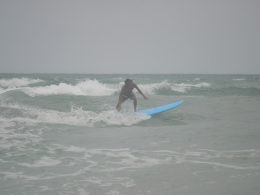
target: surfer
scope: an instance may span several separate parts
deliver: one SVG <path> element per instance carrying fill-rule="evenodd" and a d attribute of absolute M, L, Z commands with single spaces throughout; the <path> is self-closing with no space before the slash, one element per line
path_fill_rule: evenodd
<path fill-rule="evenodd" d="M 117 106 L 116 104 L 116 108 L 119 112 L 121 109 L 121 105 L 125 100 L 129 99 L 133 100 L 134 108 L 135 113 L 136 111 L 137 103 L 137 99 L 134 93 L 133 94 L 133 89 L 137 89 L 138 92 L 142 95 L 144 99 L 148 99 L 139 88 L 131 79 L 126 79 L 125 82 L 126 83 L 122 86 L 118 101 Z"/>

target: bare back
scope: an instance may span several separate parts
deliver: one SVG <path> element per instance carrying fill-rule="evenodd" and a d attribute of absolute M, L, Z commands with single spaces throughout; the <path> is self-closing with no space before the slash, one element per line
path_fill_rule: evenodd
<path fill-rule="evenodd" d="M 128 97 L 132 96 L 133 92 L 132 92 L 135 87 L 136 89 L 136 84 L 132 83 L 128 84 L 126 84 L 122 87 L 121 92 L 120 96 L 121 95 L 123 95 Z"/>

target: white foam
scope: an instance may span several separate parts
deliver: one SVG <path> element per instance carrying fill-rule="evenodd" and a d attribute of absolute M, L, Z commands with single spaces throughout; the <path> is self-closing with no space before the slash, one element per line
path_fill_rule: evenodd
<path fill-rule="evenodd" d="M 92 111 L 84 110 L 80 108 L 76 108 L 72 107 L 70 112 L 62 112 L 54 110 L 42 109 L 32 108 L 24 106 L 15 105 L 11 105 L 8 107 L 12 107 L 18 109 L 20 108 L 21 112 L 23 112 L 23 118 L 21 117 L 12 118 L 12 121 L 18 121 L 32 123 L 41 123 L 58 124 L 62 124 L 80 126 L 85 126 L 90 127 L 97 126 L 101 127 L 118 125 L 129 126 L 133 125 L 145 120 L 149 119 L 150 117 L 141 113 L 127 112 L 118 112 L 115 110 L 108 110 L 100 112 L 96 112 Z"/>
<path fill-rule="evenodd" d="M 86 151 L 86 149 L 84 148 L 71 145 L 71 146 L 64 148 L 63 149 L 68 152 L 81 153 L 87 152 Z"/>
<path fill-rule="evenodd" d="M 21 151 L 25 150 L 26 146 L 31 144 L 33 143 L 37 143 L 41 141 L 41 137 L 39 135 L 41 134 L 41 130 L 40 128 L 32 130 L 34 131 L 32 132 L 29 130 L 25 132 L 23 130 L 23 126 L 21 126 L 17 125 L 17 123 L 14 118 L 10 119 L 0 118 L 0 138 L 1 136 L 0 143 L 0 150 L 8 150 L 12 148 L 16 148 L 17 150 Z M 7 153 L 7 155 L 12 155 L 11 153 Z"/>
<path fill-rule="evenodd" d="M 53 159 L 49 157 L 46 156 L 42 157 L 42 158 L 38 160 L 33 163 L 19 163 L 19 165 L 27 167 L 34 167 L 38 168 L 39 167 L 54 166 L 59 164 L 62 162 L 59 160 Z"/>
<path fill-rule="evenodd" d="M 0 94 L 3 94 L 9 91 L 19 90 L 23 88 L 20 87 L 18 88 L 9 88 L 0 90 Z"/>
<path fill-rule="evenodd" d="M 22 90 L 27 94 L 31 96 L 37 96 L 44 95 L 42 96 L 53 95 L 64 95 L 64 94 L 68 95 L 72 95 L 93 96 L 107 96 L 111 95 L 117 91 L 119 90 L 119 89 L 118 85 L 111 85 L 100 83 L 99 81 L 95 80 L 85 80 L 75 85 L 63 83 L 61 83 L 57 85 L 52 85 L 37 87 L 29 87 Z"/>
<path fill-rule="evenodd" d="M 82 160 L 91 162 L 91 167 L 90 167 L 92 171 L 103 172 L 109 172 L 120 171 L 128 169 L 135 169 L 139 168 L 150 167 L 161 164 L 169 162 L 169 158 L 167 157 L 165 158 L 161 156 L 153 155 L 156 153 L 146 151 L 138 150 L 132 150 L 128 148 L 110 149 L 87 149 L 74 146 L 64 147 L 65 151 L 80 153 L 84 153 Z M 94 160 L 98 157 L 98 161 Z M 104 161 L 99 159 L 103 159 L 104 157 Z"/>
<path fill-rule="evenodd" d="M 229 164 L 223 163 L 206 161 L 192 160 L 187 160 L 184 162 L 188 162 L 198 164 L 206 164 L 212 166 L 227 168 L 231 169 L 242 170 L 259 170 L 260 168 L 256 166 L 241 166 Z"/>
<path fill-rule="evenodd" d="M 108 96 L 112 95 L 116 92 L 118 92 L 123 84 L 123 82 L 116 84 L 108 84 L 102 83 L 97 80 L 92 80 L 88 79 L 80 82 L 74 85 L 72 84 L 62 83 L 45 86 L 31 87 L 30 86 L 26 87 L 28 85 L 37 82 L 42 82 L 38 79 L 33 80 L 29 80 L 25 78 L 19 80 L 19 82 L 14 80 L 9 83 L 17 83 L 15 84 L 3 84 L 6 83 L 2 80 L 3 85 L 10 87 L 7 89 L 2 89 L 0 93 L 4 93 L 10 90 L 17 89 L 21 90 L 28 95 L 33 97 L 36 96 L 62 95 L 71 95 L 94 96 Z M 193 88 L 204 88 L 212 86 L 210 83 L 204 82 L 194 84 L 190 83 L 171 83 L 166 80 L 160 82 L 156 83 L 142 84 L 138 84 L 141 90 L 146 94 L 155 94 L 160 90 L 164 90 L 174 91 L 182 93 L 186 93 L 189 90 Z M 14 87 L 16 88 L 9 88 Z"/>
<path fill-rule="evenodd" d="M 36 83 L 43 82 L 43 80 L 38 79 L 22 78 L 14 78 L 10 79 L 0 79 L 0 86 L 4 88 L 12 88 L 28 86 L 28 85 Z"/>
<path fill-rule="evenodd" d="M 210 83 L 204 82 L 199 83 L 195 84 L 189 83 L 171 83 L 166 80 L 163 81 L 158 83 L 145 84 L 141 84 L 139 85 L 142 91 L 146 94 L 155 94 L 156 92 L 156 91 L 164 89 L 172 91 L 180 92 L 181 93 L 185 93 L 189 90 L 193 88 L 203 88 L 210 87 L 211 85 Z"/>
<path fill-rule="evenodd" d="M 16 172 L 3 171 L 1 172 L 0 172 L 2 176 L 3 174 L 3 178 L 8 179 L 17 179 L 23 177 L 23 172 Z"/>
<path fill-rule="evenodd" d="M 37 116 L 38 121 L 43 122 L 55 124 L 65 124 L 79 126 L 86 126 L 90 127 L 97 126 L 102 126 L 121 125 L 130 126 L 138 123 L 149 118 L 149 117 L 140 114 L 132 113 L 120 113 L 116 111 L 112 110 L 99 112 L 99 113 L 91 111 L 85 111 L 80 109 L 78 110 L 73 110 L 70 112 L 46 111 L 38 111 Z"/>
<path fill-rule="evenodd" d="M 154 94 L 157 90 L 164 89 L 170 89 L 171 85 L 167 80 L 164 80 L 164 81 L 157 83 L 146 84 L 142 84 L 138 85 L 145 94 Z"/>

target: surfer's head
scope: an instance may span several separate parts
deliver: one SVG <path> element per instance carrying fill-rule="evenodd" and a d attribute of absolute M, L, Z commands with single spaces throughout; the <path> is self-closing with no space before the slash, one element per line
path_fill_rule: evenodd
<path fill-rule="evenodd" d="M 133 83 L 133 80 L 129 79 L 126 79 L 125 82 L 126 85 L 129 84 Z"/>

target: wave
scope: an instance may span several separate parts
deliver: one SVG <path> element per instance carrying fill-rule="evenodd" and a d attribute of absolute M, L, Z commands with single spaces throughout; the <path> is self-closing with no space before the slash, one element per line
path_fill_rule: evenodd
<path fill-rule="evenodd" d="M 97 80 L 91 80 L 87 79 L 89 80 L 82 81 L 76 84 L 72 84 L 62 83 L 44 86 L 32 87 L 29 86 L 27 87 L 12 88 L 2 89 L 0 92 L 0 94 L 13 90 L 19 90 L 32 97 L 39 96 L 62 95 L 88 96 L 110 96 L 120 91 L 120 88 L 123 84 L 123 82 L 119 82 L 118 84 L 108 84 L 102 83 Z M 190 83 L 172 83 L 165 80 L 157 83 L 141 84 L 137 84 L 143 92 L 148 95 L 161 94 L 170 94 L 175 92 L 184 94 L 189 92 L 191 89 L 198 88 L 207 88 L 211 87 L 211 83 L 203 82 L 194 84 Z M 32 80 L 31 83 L 36 82 L 36 81 Z"/>
<path fill-rule="evenodd" d="M 186 93 L 188 91 L 193 88 L 207 88 L 211 86 L 211 84 L 206 82 L 201 82 L 203 83 L 193 84 L 185 83 L 173 84 L 171 87 L 172 90 L 178 92 L 182 93 Z"/>
<path fill-rule="evenodd" d="M 145 94 L 155 94 L 158 90 L 165 89 L 170 89 L 171 83 L 169 83 L 169 82 L 165 80 L 166 81 L 163 81 L 159 83 L 143 84 L 138 85 Z"/>
<path fill-rule="evenodd" d="M 186 93 L 193 88 L 206 88 L 211 87 L 211 84 L 206 82 L 199 83 L 195 84 L 187 83 L 171 83 L 165 80 L 159 83 L 145 84 L 139 86 L 141 87 L 146 94 L 154 94 L 159 92 L 163 90 L 171 91 L 181 93 Z"/>
<path fill-rule="evenodd" d="M 117 126 L 130 126 L 141 122 L 150 118 L 150 117 L 141 113 L 125 112 L 118 112 L 114 110 L 109 110 L 98 112 L 91 111 L 87 110 L 83 110 L 82 108 L 76 108 L 72 106 L 70 112 L 63 112 L 54 110 L 44 109 L 39 109 L 31 107 L 18 105 L 10 105 L 6 106 L 2 105 L 2 110 L 7 109 L 9 110 L 6 116 L 3 112 L 1 115 L 1 120 L 16 121 L 32 123 L 60 124 L 78 126 L 96 127 Z"/>
<path fill-rule="evenodd" d="M 22 78 L 13 78 L 11 79 L 0 79 L 0 87 L 5 88 L 14 88 L 27 86 L 31 84 L 40 83 L 38 82 L 43 82 L 43 80 L 38 79 Z"/>
<path fill-rule="evenodd" d="M 246 96 L 259 96 L 260 94 L 260 89 L 255 87 L 237 87 L 229 86 L 231 87 L 218 88 L 214 89 L 209 92 L 208 91 L 209 95 L 223 95 L 223 96 L 227 95 L 231 95 Z"/>
<path fill-rule="evenodd" d="M 32 97 L 39 96 L 65 95 L 80 96 L 95 96 L 99 97 L 116 95 L 120 90 L 120 88 L 123 84 L 123 82 L 108 83 L 104 83 L 95 79 L 89 79 L 79 82 L 75 84 L 67 83 L 63 83 L 41 86 L 28 86 L 28 85 L 39 82 L 43 81 L 39 79 L 33 79 L 23 78 L 19 80 L 19 79 L 0 80 L 0 94 L 15 90 L 20 91 Z M 169 82 L 168 80 L 164 80 L 160 82 L 149 83 L 141 84 L 137 83 L 140 89 L 147 95 L 204 95 L 208 96 L 215 95 L 232 95 L 255 96 L 260 96 L 260 88 L 257 86 L 247 86 L 223 85 L 213 85 L 208 82 L 202 82 L 198 79 L 185 82 Z"/>
<path fill-rule="evenodd" d="M 85 80 L 75 85 L 63 83 L 61 83 L 57 85 L 53 85 L 36 87 L 32 87 L 24 88 L 22 91 L 28 95 L 31 96 L 38 96 L 43 95 L 41 96 L 56 95 L 72 95 L 93 96 L 107 96 L 111 95 L 117 91 L 118 91 L 118 86 L 112 85 L 113 84 L 108 84 L 100 83 L 99 81 L 95 80 Z"/>

